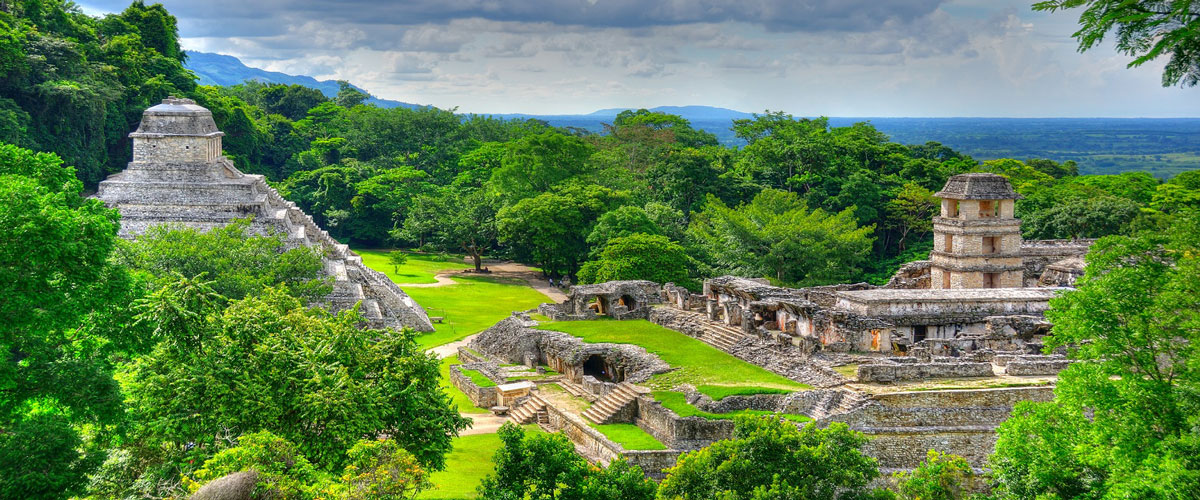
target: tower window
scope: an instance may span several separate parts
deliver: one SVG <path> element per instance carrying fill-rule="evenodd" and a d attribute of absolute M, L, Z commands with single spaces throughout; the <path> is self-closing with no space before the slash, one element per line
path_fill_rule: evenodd
<path fill-rule="evenodd" d="M 983 218 L 990 218 L 998 216 L 997 204 L 991 200 L 979 200 L 979 216 Z"/>
<path fill-rule="evenodd" d="M 999 288 L 999 273 L 983 273 L 983 288 Z"/>
<path fill-rule="evenodd" d="M 954 238 L 952 234 L 944 234 L 944 252 L 953 252 L 953 240 Z"/>
<path fill-rule="evenodd" d="M 945 216 L 950 218 L 954 218 L 959 216 L 959 200 L 946 200 L 945 211 Z"/>
<path fill-rule="evenodd" d="M 942 278 L 943 289 L 951 289 L 951 273 L 947 270 L 943 271 Z"/>
<path fill-rule="evenodd" d="M 986 236 L 982 238 L 982 254 L 991 254 L 998 253 L 999 249 L 999 237 L 991 236 Z"/>

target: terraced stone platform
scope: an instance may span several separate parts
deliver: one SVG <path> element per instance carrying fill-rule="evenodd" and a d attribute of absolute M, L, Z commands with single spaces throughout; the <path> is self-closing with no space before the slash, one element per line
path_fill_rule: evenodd
<path fill-rule="evenodd" d="M 238 218 L 252 217 L 251 230 L 259 234 L 283 234 L 288 247 L 318 247 L 324 252 L 324 274 L 334 279 L 333 291 L 325 300 L 332 311 L 348 309 L 361 302 L 361 311 L 372 328 L 409 327 L 422 332 L 432 331 L 433 327 L 424 309 L 382 273 L 366 267 L 358 255 L 334 239 L 293 203 L 286 200 L 259 175 L 243 174 L 221 152 L 221 133 L 217 128 L 210 111 L 187 99 L 170 98 L 145 111 L 139 128 L 129 136 L 133 139 L 133 159 L 125 170 L 101 182 L 95 196 L 122 213 L 120 236 L 134 239 L 152 226 L 167 223 L 203 230 L 223 226 Z"/>

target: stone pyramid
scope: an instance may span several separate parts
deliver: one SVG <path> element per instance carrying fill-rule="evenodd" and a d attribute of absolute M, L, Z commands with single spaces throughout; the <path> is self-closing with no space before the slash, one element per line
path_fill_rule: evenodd
<path fill-rule="evenodd" d="M 188 99 L 169 98 L 145 111 L 138 129 L 129 135 L 133 141 L 133 160 L 126 169 L 101 182 L 96 196 L 121 213 L 121 237 L 134 238 L 154 225 L 169 223 L 205 230 L 225 225 L 235 218 L 253 217 L 251 229 L 260 235 L 272 232 L 284 234 L 289 247 L 321 247 L 324 251 L 324 274 L 335 278 L 333 290 L 326 303 L 334 311 L 348 309 L 361 302 L 361 311 L 373 327 L 409 327 L 419 331 L 433 331 L 427 312 L 384 275 L 363 265 L 361 257 L 334 239 L 293 203 L 286 200 L 259 175 L 242 174 L 222 153 L 221 136 L 209 110 Z"/>

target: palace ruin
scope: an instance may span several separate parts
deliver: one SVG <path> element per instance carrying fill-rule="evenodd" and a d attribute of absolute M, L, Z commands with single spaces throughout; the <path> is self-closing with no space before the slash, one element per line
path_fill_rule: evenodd
<path fill-rule="evenodd" d="M 685 382 L 674 387 L 699 411 L 720 414 L 744 409 L 810 416 L 819 426 L 838 421 L 873 438 L 864 449 L 886 470 L 913 468 L 930 448 L 965 456 L 974 467 L 982 467 L 995 442 L 995 428 L 1006 419 L 1016 402 L 1051 400 L 1055 376 L 1071 362 L 1061 354 L 1043 354 L 1043 340 L 1052 326 L 1042 317 L 1053 297 L 1072 286 L 1082 273 L 1083 257 L 1092 241 L 1022 241 L 1013 209 L 1017 196 L 1005 178 L 988 173 L 953 176 L 941 192 L 942 212 L 934 218 L 935 247 L 930 260 L 905 264 L 884 287 L 861 283 L 794 289 L 770 285 L 766 280 L 727 276 L 709 279 L 699 294 L 678 286 L 640 281 L 613 282 L 572 287 L 568 299 L 560 304 L 543 304 L 536 312 L 552 321 L 645 319 L 813 389 L 784 394 L 738 395 L 715 400 Z M 682 453 L 731 436 L 732 421 L 676 414 L 640 384 L 676 369 L 639 346 L 588 342 L 568 334 L 536 328 L 540 322 L 529 310 L 499 322 L 459 350 L 460 357 L 500 384 L 507 380 L 504 366 L 521 365 L 520 370 L 552 370 L 559 374 L 536 381 L 529 394 L 497 409 L 520 423 L 538 422 L 548 429 L 564 431 L 591 460 L 606 461 L 622 455 L 656 477 Z M 616 422 L 632 423 L 662 443 L 668 450 L 628 450 L 604 436 L 595 426 Z M 573 396 L 590 402 L 586 409 L 536 387 L 556 383 Z M 453 379 L 468 395 L 479 393 L 465 376 Z"/>

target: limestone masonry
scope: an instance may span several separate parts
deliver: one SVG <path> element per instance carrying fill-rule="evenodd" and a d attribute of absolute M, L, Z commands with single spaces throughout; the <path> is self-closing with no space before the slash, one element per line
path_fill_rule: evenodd
<path fill-rule="evenodd" d="M 409 327 L 419 331 L 432 331 L 433 327 L 423 308 L 384 275 L 363 265 L 359 256 L 332 238 L 295 204 L 284 199 L 258 175 L 243 174 L 222 154 L 221 136 L 210 111 L 187 99 L 169 98 L 145 111 L 138 129 L 129 135 L 133 141 L 133 159 L 125 170 L 101 182 L 96 197 L 122 213 L 120 236 L 133 239 L 154 225 L 173 224 L 203 230 L 224 226 L 236 218 L 253 217 L 251 229 L 258 234 L 281 233 L 290 247 L 319 247 L 324 253 L 324 274 L 334 279 L 333 290 L 326 303 L 335 311 L 351 308 L 361 301 L 361 311 L 372 327 Z"/>

